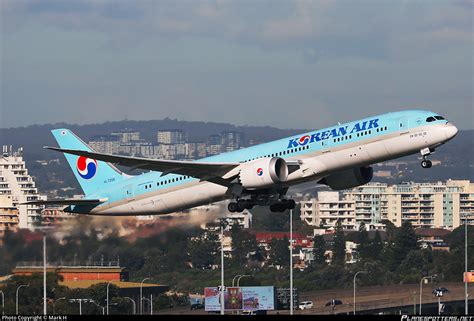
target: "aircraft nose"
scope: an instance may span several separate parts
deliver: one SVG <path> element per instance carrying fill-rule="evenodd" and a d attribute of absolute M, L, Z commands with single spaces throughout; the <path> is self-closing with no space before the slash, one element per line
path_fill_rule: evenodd
<path fill-rule="evenodd" d="M 457 127 L 450 123 L 447 123 L 445 127 L 445 133 L 446 137 L 448 140 L 451 139 L 457 135 L 458 131 Z"/>

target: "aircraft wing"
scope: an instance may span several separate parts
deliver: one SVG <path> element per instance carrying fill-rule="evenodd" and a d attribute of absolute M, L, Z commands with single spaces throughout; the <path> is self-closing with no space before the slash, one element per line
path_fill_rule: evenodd
<path fill-rule="evenodd" d="M 22 203 L 19 204 L 22 205 L 98 205 L 107 201 L 107 197 L 103 199 L 62 199 L 44 200 L 30 201 Z"/>
<path fill-rule="evenodd" d="M 161 177 L 171 173 L 193 177 L 225 186 L 229 186 L 230 181 L 234 178 L 235 175 L 230 177 L 224 177 L 224 175 L 241 164 L 237 162 L 216 163 L 206 162 L 184 161 L 167 160 L 124 156 L 101 153 L 78 150 L 64 149 L 46 146 L 45 148 L 52 150 L 107 162 L 135 169 L 142 169 L 162 172 Z"/>

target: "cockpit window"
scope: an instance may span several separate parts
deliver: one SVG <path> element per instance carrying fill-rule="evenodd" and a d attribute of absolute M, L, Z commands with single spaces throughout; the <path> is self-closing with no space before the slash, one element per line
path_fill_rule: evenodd
<path fill-rule="evenodd" d="M 444 120 L 445 118 L 441 116 L 435 116 L 434 115 L 435 119 L 440 120 Z"/>
<path fill-rule="evenodd" d="M 429 116 L 426 120 L 427 122 L 431 122 L 436 121 L 435 117 L 430 116 L 430 118 Z"/>

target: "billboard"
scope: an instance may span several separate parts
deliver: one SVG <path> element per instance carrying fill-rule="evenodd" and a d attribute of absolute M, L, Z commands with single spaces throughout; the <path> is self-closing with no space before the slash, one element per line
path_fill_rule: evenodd
<path fill-rule="evenodd" d="M 290 288 L 278 288 L 276 291 L 276 306 L 277 310 L 289 310 L 291 305 L 291 297 Z M 293 305 L 294 307 L 298 307 L 299 303 L 299 295 L 298 290 L 297 288 L 293 288 Z"/>
<path fill-rule="evenodd" d="M 243 310 L 274 310 L 274 287 L 270 286 L 271 287 L 260 286 L 256 287 L 242 287 L 243 299 Z"/>
<path fill-rule="evenodd" d="M 274 301 L 274 286 L 258 286 L 254 287 L 229 287 L 224 290 L 224 308 L 226 311 L 247 310 L 257 311 L 258 310 L 274 310 L 275 306 Z M 220 311 L 220 293 L 217 287 L 209 287 L 204 289 L 205 301 L 205 311 Z"/>
<path fill-rule="evenodd" d="M 205 310 L 206 311 L 220 311 L 220 293 L 217 287 L 208 287 L 204 289 Z"/>
<path fill-rule="evenodd" d="M 466 283 L 473 283 L 474 281 L 474 272 L 470 271 L 472 272 L 464 272 L 464 280 L 462 280 Z"/>

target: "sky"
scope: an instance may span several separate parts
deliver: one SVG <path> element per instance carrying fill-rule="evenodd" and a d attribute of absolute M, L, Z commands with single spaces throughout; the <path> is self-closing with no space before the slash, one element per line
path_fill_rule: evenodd
<path fill-rule="evenodd" d="M 130 119 L 137 120 L 176 118 L 180 120 L 224 122 L 239 125 L 268 125 L 283 128 L 319 128 L 391 111 L 410 109 L 427 109 L 442 114 L 462 129 L 473 129 L 473 2 L 466 0 L 441 1 L 385 0 L 338 1 L 270 0 L 209 1 L 189 0 L 82 0 L 0 0 L 0 127 L 5 128 L 57 122 L 80 124 Z"/>

